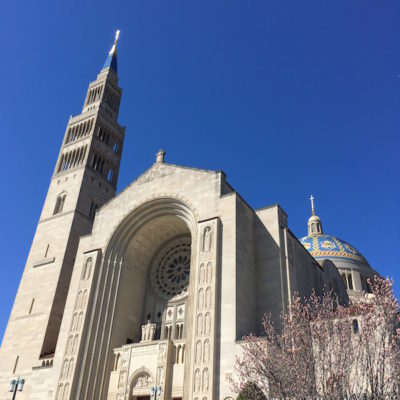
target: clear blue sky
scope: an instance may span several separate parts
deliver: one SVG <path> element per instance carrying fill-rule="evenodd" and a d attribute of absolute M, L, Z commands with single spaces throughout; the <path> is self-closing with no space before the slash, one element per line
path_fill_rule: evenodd
<path fill-rule="evenodd" d="M 396 280 L 399 295 L 400 279 L 398 250 L 400 246 L 399 210 L 400 10 L 400 1 L 367 1 L 363 0 L 311 1 L 219 1 L 131 0 L 126 2 L 108 1 L 25 1 L 3 2 L 0 19 L 1 55 L 0 125 L 3 148 L 0 164 L 2 172 L 1 199 L 0 338 L 6 325 L 37 224 L 69 115 L 80 113 L 89 81 L 94 80 L 105 59 L 117 28 L 121 29 L 119 48 L 119 77 L 123 92 L 120 121 L 127 129 L 118 187 L 119 191 L 152 164 L 157 149 L 167 149 L 167 162 L 210 169 L 224 169 L 230 182 L 254 209 L 278 202 L 289 214 L 289 226 L 298 237 L 306 235 L 306 223 L 310 213 L 309 194 L 315 195 L 317 212 L 322 219 L 325 231 L 344 239 L 360 250 L 374 268 Z"/>

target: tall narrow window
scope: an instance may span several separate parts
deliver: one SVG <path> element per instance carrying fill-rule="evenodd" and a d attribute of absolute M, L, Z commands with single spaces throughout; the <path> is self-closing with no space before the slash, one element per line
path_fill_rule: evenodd
<path fill-rule="evenodd" d="M 353 290 L 353 286 L 352 273 L 348 273 L 348 288 L 351 290 Z"/>
<path fill-rule="evenodd" d="M 113 178 L 113 170 L 110 168 L 108 172 L 107 179 L 110 183 L 111 182 Z"/>
<path fill-rule="evenodd" d="M 348 288 L 346 274 L 344 273 L 342 273 L 341 276 L 346 287 L 347 288 Z"/>
<path fill-rule="evenodd" d="M 55 208 L 53 214 L 54 215 L 62 212 L 64 205 L 66 197 L 66 195 L 64 192 L 57 197 Z"/>

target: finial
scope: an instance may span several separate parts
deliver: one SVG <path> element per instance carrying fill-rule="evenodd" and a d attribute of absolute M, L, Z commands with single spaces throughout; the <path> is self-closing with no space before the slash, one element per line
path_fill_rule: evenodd
<path fill-rule="evenodd" d="M 117 30 L 115 34 L 115 38 L 114 43 L 109 53 L 109 55 L 113 55 L 115 53 L 117 44 L 119 38 L 120 32 L 120 30 Z"/>
<path fill-rule="evenodd" d="M 164 159 L 166 152 L 162 149 L 161 149 L 157 152 L 156 157 L 156 163 L 164 163 Z"/>
<path fill-rule="evenodd" d="M 311 207 L 312 215 L 315 215 L 314 204 L 314 198 L 312 194 L 311 193 L 310 199 L 311 203 Z"/>

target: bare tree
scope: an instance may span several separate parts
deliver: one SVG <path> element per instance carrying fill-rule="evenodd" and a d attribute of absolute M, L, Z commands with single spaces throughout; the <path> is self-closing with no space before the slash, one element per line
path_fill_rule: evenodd
<path fill-rule="evenodd" d="M 370 284 L 373 294 L 364 294 L 360 301 L 347 307 L 340 305 L 332 292 L 321 296 L 314 294 L 308 299 L 293 298 L 289 312 L 281 317 L 281 325 L 278 330 L 274 325 L 270 315 L 265 315 L 263 319 L 263 336 L 256 336 L 251 334 L 243 338 L 241 357 L 237 357 L 234 388 L 238 392 L 246 388 L 247 398 L 251 398 L 251 389 L 263 392 L 268 399 L 391 399 L 400 398 L 399 387 L 400 383 L 400 337 L 398 303 L 393 294 L 391 280 L 376 277 Z"/>

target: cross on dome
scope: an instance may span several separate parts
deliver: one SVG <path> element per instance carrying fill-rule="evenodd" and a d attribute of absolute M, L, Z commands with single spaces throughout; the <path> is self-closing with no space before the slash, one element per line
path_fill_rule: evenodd
<path fill-rule="evenodd" d="M 310 198 L 311 204 L 312 215 L 315 215 L 314 206 L 314 198 L 312 194 L 311 194 Z"/>

